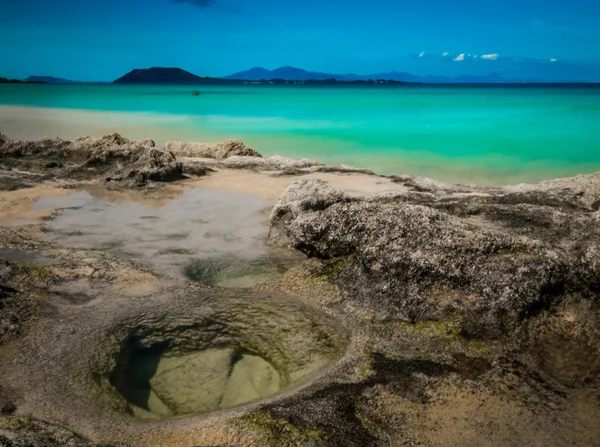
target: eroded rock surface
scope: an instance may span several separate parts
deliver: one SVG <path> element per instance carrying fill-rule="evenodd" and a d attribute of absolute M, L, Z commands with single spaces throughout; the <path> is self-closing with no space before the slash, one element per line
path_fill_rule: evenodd
<path fill-rule="evenodd" d="M 599 306 L 600 280 L 599 221 L 600 174 L 501 188 L 452 185 L 411 176 L 392 176 L 395 190 L 369 197 L 350 196 L 319 181 L 300 181 L 289 186 L 271 213 L 270 244 L 291 247 L 306 254 L 262 281 L 254 281 L 263 268 L 245 260 L 190 261 L 187 275 L 198 282 L 171 282 L 122 254 L 60 247 L 44 242 L 43 226 L 0 227 L 0 242 L 4 253 L 25 252 L 29 257 L 0 263 L 0 445 L 92 445 L 83 437 L 137 446 L 397 446 L 600 446 L 600 339 Z M 123 184 L 162 181 L 161 166 L 169 163 L 169 152 L 144 142 L 126 142 L 116 137 L 103 142 L 86 140 L 82 164 L 97 148 L 140 146 L 139 158 L 99 157 L 99 177 L 71 162 L 56 168 L 41 164 L 44 152 L 9 142 L 10 155 L 0 157 L 12 169 L 0 188 L 20 188 L 51 178 L 104 180 L 111 175 Z M 230 167 L 280 175 L 325 171 L 352 173 L 350 167 L 328 167 L 312 162 L 229 154 L 207 159 L 190 153 L 175 160 L 187 175 Z M 80 153 L 76 141 L 58 150 L 50 139 L 49 154 Z M 240 405 L 246 406 L 207 415 L 195 414 Z M 49 424 L 68 420 L 65 430 Z"/>
<path fill-rule="evenodd" d="M 164 145 L 165 150 L 172 152 L 178 157 L 205 158 L 209 158 L 219 160 L 227 159 L 234 156 L 255 157 L 262 157 L 260 153 L 249 147 L 239 140 L 229 140 L 219 143 L 204 143 L 177 141 L 169 141 Z"/>
<path fill-rule="evenodd" d="M 39 295 L 44 292 L 44 288 L 49 284 L 43 268 L 25 263 L 19 265 L 0 258 L 0 344 L 6 340 L 21 334 L 25 325 L 38 316 L 40 312 Z M 0 395 L 0 408 L 2 405 L 2 400 Z"/>
<path fill-rule="evenodd" d="M 103 443 L 100 444 L 91 442 L 76 434 L 62 427 L 44 422 L 26 418 L 14 417 L 4 417 L 0 419 L 0 446 L 5 447 L 60 447 L 64 446 L 69 447 L 117 447 L 116 445 Z"/>
<path fill-rule="evenodd" d="M 461 320 L 461 332 L 472 337 L 498 337 L 515 329 L 521 319 L 572 295 L 579 294 L 592 298 L 600 287 L 598 272 L 600 235 L 597 212 L 590 206 L 598 197 L 594 189 L 587 189 L 584 183 L 597 181 L 595 176 L 574 181 L 568 188 L 549 187 L 466 191 L 423 186 L 369 198 L 351 198 L 322 182 L 302 181 L 292 184 L 282 196 L 272 214 L 272 241 L 293 246 L 311 256 L 326 260 L 332 264 L 337 281 L 347 299 L 375 313 L 379 320 L 398 319 L 408 322 L 447 319 L 455 316 Z"/>
<path fill-rule="evenodd" d="M 79 180 L 102 178 L 114 181 L 122 181 L 133 186 L 143 186 L 149 181 L 170 181 L 182 178 L 182 166 L 170 152 L 157 148 L 152 140 L 131 141 L 115 133 L 101 138 L 80 138 L 72 142 L 59 139 L 45 139 L 34 141 L 23 141 L 11 140 L 0 134 L 0 162 L 4 167 L 44 176 L 37 181 L 57 178 Z"/>
<path fill-rule="evenodd" d="M 153 187 L 158 183 L 175 181 L 188 176 L 198 177 L 208 175 L 216 169 L 231 169 L 264 172 L 274 175 L 301 175 L 320 172 L 355 173 L 375 174 L 369 171 L 354 168 L 344 165 L 327 166 L 315 160 L 305 159 L 296 160 L 276 155 L 265 157 L 239 140 L 229 140 L 218 143 L 206 143 L 169 141 L 162 147 L 156 147 L 153 140 L 129 140 L 116 133 L 99 138 L 86 137 L 71 141 L 47 138 L 34 141 L 11 140 L 0 133 L 0 190 L 12 190 L 32 187 L 45 181 L 58 179 L 64 181 L 98 180 L 110 182 L 116 186 L 140 188 Z"/>
<path fill-rule="evenodd" d="M 593 418 L 600 417 L 599 221 L 597 209 L 600 174 L 501 188 L 449 185 L 431 180 L 407 176 L 393 178 L 407 189 L 367 198 L 350 197 L 320 181 L 300 181 L 289 186 L 271 214 L 271 244 L 294 247 L 322 263 L 321 276 L 338 286 L 342 300 L 328 304 L 365 331 L 370 361 L 355 370 L 355 380 L 332 386 L 309 398 L 253 416 L 249 422 L 272 433 L 289 429 L 291 439 L 301 442 L 324 437 L 318 430 L 323 429 L 330 445 L 486 445 L 598 445 L 598 434 Z M 500 421 L 496 428 L 489 426 L 492 420 Z"/>

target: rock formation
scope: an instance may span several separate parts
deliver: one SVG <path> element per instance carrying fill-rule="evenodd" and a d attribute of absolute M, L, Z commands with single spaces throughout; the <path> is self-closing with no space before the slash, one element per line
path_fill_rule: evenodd
<path fill-rule="evenodd" d="M 109 180 L 122 180 L 136 186 L 143 186 L 149 181 L 171 181 L 182 177 L 183 168 L 172 153 L 156 148 L 152 140 L 131 141 L 116 134 L 111 134 L 101 138 L 80 138 L 72 142 L 59 139 L 44 139 L 36 141 L 21 141 L 11 140 L 0 134 L 0 163 L 9 168 L 40 174 L 48 178 L 89 179 L 103 177 Z"/>
<path fill-rule="evenodd" d="M 406 175 L 375 179 L 378 186 L 395 190 L 368 197 L 351 196 L 319 180 L 297 180 L 281 195 L 270 216 L 269 252 L 285 253 L 286 263 L 262 264 L 237 256 L 191 260 L 175 280 L 154 263 L 152 273 L 142 259 L 100 249 L 78 249 L 47 243 L 45 225 L 0 226 L 0 256 L 13 256 L 12 262 L 0 261 L 0 446 L 95 446 L 80 436 L 135 446 L 174 445 L 397 446 L 488 447 L 511 445 L 594 446 L 600 436 L 600 179 L 600 173 L 503 188 L 454 185 Z M 324 172 L 368 173 L 345 166 L 325 166 L 315 161 L 263 156 L 237 141 L 208 145 L 174 142 L 158 149 L 151 140 L 129 141 L 115 134 L 100 138 L 19 142 L 0 136 L 0 186 L 9 209 L 29 191 L 10 191 L 35 186 L 48 179 L 65 188 L 77 188 L 82 182 L 113 187 L 138 188 L 222 169 L 244 169 L 275 176 Z M 240 406 L 208 416 L 187 414 Z M 268 278 L 248 283 L 244 276 L 264 273 Z M 147 195 L 144 191 L 125 191 L 126 195 Z M 68 420 L 69 428 L 49 424 Z M 38 262 L 23 263 L 23 253 Z"/>
<path fill-rule="evenodd" d="M 461 333 L 470 337 L 497 338 L 515 329 L 521 320 L 572 296 L 594 297 L 600 289 L 600 248 L 599 214 L 594 208 L 600 193 L 599 174 L 532 186 L 501 188 L 472 188 L 437 185 L 417 179 L 407 185 L 406 191 L 382 194 L 372 198 L 351 198 L 320 181 L 302 181 L 292 184 L 280 199 L 271 216 L 273 242 L 294 247 L 309 255 L 336 264 L 335 278 L 346 300 L 374 313 L 381 320 L 396 319 L 409 322 L 458 318 L 461 324 Z"/>
<path fill-rule="evenodd" d="M 14 417 L 2 417 L 0 420 L 0 446 L 7 447 L 60 447 L 64 446 L 73 447 L 117 447 L 116 445 L 104 443 L 97 443 L 91 442 L 63 427 L 28 418 Z"/>
<path fill-rule="evenodd" d="M 235 156 L 262 157 L 259 153 L 253 149 L 247 146 L 241 140 L 228 140 L 223 142 L 211 144 L 212 143 L 203 143 L 176 141 L 170 141 L 165 144 L 164 148 L 179 157 L 209 158 L 219 160 L 223 160 Z"/>
<path fill-rule="evenodd" d="M 49 138 L 33 141 L 10 140 L 0 133 L 0 166 L 3 170 L 0 180 L 0 189 L 21 189 L 50 179 L 79 180 L 101 180 L 125 187 L 142 188 L 180 179 L 184 176 L 205 176 L 215 169 L 230 169 L 249 170 L 277 175 L 300 175 L 317 172 L 360 173 L 374 174 L 372 172 L 343 165 L 328 166 L 311 159 L 291 159 L 276 155 L 265 157 L 239 140 L 229 140 L 218 143 L 205 143 L 170 141 L 162 147 L 156 147 L 153 140 L 129 140 L 115 133 L 100 138 L 86 137 L 71 141 Z"/>

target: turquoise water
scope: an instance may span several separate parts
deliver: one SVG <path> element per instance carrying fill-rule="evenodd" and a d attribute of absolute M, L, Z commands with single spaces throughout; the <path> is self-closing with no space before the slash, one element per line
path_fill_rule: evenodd
<path fill-rule="evenodd" d="M 0 85 L 0 104 L 118 112 L 145 112 L 151 115 L 136 114 L 136 125 L 147 126 L 147 136 L 161 143 L 175 135 L 187 140 L 240 138 L 263 154 L 313 158 L 330 163 L 343 163 L 374 170 L 383 174 L 406 173 L 429 176 L 444 180 L 492 184 L 531 181 L 600 170 L 600 88 L 591 86 L 571 87 L 469 87 L 421 86 L 382 87 L 230 86 L 126 86 L 102 85 Z M 200 96 L 191 96 L 192 89 L 200 90 Z M 10 129 L 0 129 L 8 135 Z"/>

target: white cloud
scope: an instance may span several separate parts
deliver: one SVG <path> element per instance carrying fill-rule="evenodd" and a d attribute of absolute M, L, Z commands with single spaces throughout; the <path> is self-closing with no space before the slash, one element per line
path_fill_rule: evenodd
<path fill-rule="evenodd" d="M 485 54 L 481 56 L 481 59 L 490 60 L 497 60 L 498 56 L 500 56 L 496 53 L 492 53 L 494 54 Z"/>
<path fill-rule="evenodd" d="M 465 59 L 465 54 L 463 53 L 461 54 L 452 60 L 457 61 L 464 61 Z"/>
<path fill-rule="evenodd" d="M 421 51 L 423 52 L 420 52 L 419 57 L 421 58 L 425 57 L 425 51 Z"/>
<path fill-rule="evenodd" d="M 556 58 L 552 58 L 551 57 L 550 62 L 557 62 L 557 59 Z"/>
<path fill-rule="evenodd" d="M 449 56 L 449 52 L 445 52 L 441 55 L 444 57 L 445 57 Z"/>

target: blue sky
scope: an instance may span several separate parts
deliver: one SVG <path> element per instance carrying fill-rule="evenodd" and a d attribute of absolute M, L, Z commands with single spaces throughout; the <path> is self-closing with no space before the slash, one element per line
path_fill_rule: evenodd
<path fill-rule="evenodd" d="M 506 77 L 543 78 L 549 80 L 600 80 L 600 1 L 592 0 L 286 0 L 0 0 L 0 76 L 22 78 L 34 74 L 55 76 L 87 81 L 110 81 L 133 69 L 154 66 L 178 66 L 199 75 L 221 76 L 256 66 L 271 68 L 290 65 L 316 71 L 368 74 L 397 70 L 417 74 L 449 75 L 498 73 Z"/>

